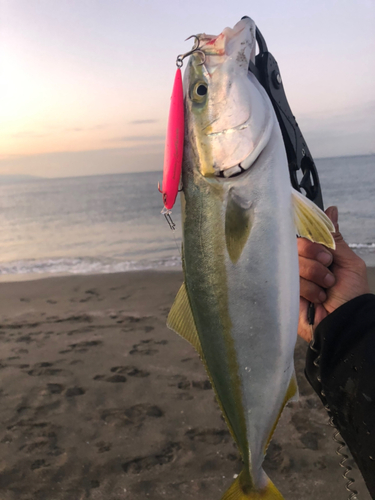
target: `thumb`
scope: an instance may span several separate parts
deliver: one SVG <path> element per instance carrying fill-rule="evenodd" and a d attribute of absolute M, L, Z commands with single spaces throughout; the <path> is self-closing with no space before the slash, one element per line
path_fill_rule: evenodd
<path fill-rule="evenodd" d="M 332 222 L 335 228 L 335 231 L 332 235 L 334 239 L 336 244 L 336 250 L 331 250 L 335 263 L 342 267 L 349 267 L 352 265 L 353 257 L 356 257 L 355 253 L 353 252 L 345 241 L 339 229 L 338 218 L 338 210 L 336 206 L 329 206 L 325 212 Z"/>

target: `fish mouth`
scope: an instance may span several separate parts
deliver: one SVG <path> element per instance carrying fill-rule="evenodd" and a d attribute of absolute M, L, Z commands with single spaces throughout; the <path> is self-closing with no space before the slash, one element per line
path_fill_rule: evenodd
<path fill-rule="evenodd" d="M 231 167 L 227 168 L 218 168 L 214 166 L 215 176 L 222 178 L 230 178 L 238 176 L 245 172 L 249 170 L 251 166 L 255 163 L 263 151 L 269 143 L 273 127 L 273 121 L 269 115 L 266 121 L 266 125 L 259 139 L 252 150 L 245 159 Z M 245 128 L 249 125 L 245 122 L 245 123 L 239 126 L 241 128 Z"/>
<path fill-rule="evenodd" d="M 229 168 L 223 170 L 219 170 L 215 171 L 215 176 L 223 178 L 230 178 L 238 176 L 247 171 L 248 171 L 257 159 L 260 153 L 260 150 L 254 158 L 254 152 L 252 152 L 242 161 L 236 165 Z"/>

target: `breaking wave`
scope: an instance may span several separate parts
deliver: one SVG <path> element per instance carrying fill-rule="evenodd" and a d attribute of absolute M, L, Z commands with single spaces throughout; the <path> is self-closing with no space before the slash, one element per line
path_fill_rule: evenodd
<path fill-rule="evenodd" d="M 76 274 L 80 275 L 89 274 L 100 274 L 144 270 L 150 270 L 177 269 L 181 268 L 181 259 L 178 257 L 169 257 L 171 258 L 143 261 L 134 261 L 136 260 L 121 261 L 110 259 L 80 258 L 62 258 L 34 260 L 35 259 L 13 261 L 0 264 L 0 275 L 4 276 L 9 275 L 40 274 L 58 274 L 63 275 Z"/>
<path fill-rule="evenodd" d="M 375 249 L 375 243 L 349 243 L 349 247 L 355 249 Z"/>

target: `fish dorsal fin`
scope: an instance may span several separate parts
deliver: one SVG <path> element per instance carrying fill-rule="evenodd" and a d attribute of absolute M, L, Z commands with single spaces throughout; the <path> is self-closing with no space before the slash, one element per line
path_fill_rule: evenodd
<path fill-rule="evenodd" d="M 292 188 L 292 197 L 294 213 L 294 218 L 296 229 L 298 236 L 304 237 L 310 240 L 310 241 L 322 244 L 331 249 L 335 249 L 335 242 L 331 233 L 335 231 L 335 229 L 331 221 L 321 209 L 311 201 L 296 190 Z"/>
<path fill-rule="evenodd" d="M 174 331 L 190 343 L 196 350 L 203 360 L 203 354 L 201 345 L 187 294 L 185 283 L 183 283 L 178 292 L 167 319 L 167 327 Z"/>

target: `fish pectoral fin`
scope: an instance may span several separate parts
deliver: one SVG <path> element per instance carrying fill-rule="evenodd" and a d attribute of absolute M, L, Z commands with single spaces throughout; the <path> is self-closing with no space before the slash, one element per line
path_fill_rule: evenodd
<path fill-rule="evenodd" d="M 335 242 L 331 233 L 335 231 L 335 229 L 331 221 L 325 213 L 315 204 L 296 190 L 292 188 L 292 198 L 294 213 L 294 219 L 297 235 L 309 239 L 310 241 L 322 244 L 331 249 L 335 249 Z"/>
<path fill-rule="evenodd" d="M 174 331 L 190 343 L 196 350 L 203 360 L 203 354 L 202 349 L 191 308 L 186 289 L 185 283 L 183 283 L 178 292 L 167 319 L 167 327 Z"/>
<path fill-rule="evenodd" d="M 284 500 L 284 498 L 269 478 L 267 478 L 267 483 L 266 487 L 259 490 L 255 490 L 251 485 L 247 485 L 246 477 L 247 475 L 244 468 L 239 475 L 235 480 L 227 491 L 226 491 L 221 500 Z"/>

